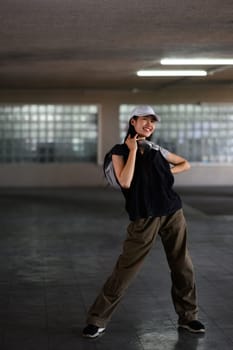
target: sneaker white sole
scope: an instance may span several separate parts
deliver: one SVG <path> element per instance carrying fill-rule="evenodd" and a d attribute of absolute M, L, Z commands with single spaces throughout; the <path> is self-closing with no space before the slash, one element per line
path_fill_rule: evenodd
<path fill-rule="evenodd" d="M 97 332 L 94 334 L 93 335 L 89 334 L 83 334 L 83 337 L 87 338 L 91 338 L 92 339 L 97 337 L 103 334 L 104 333 L 106 328 L 99 328 Z"/>
<path fill-rule="evenodd" d="M 189 332 L 196 333 L 205 333 L 205 329 L 202 329 L 196 330 L 192 328 L 187 325 L 180 325 L 177 327 L 182 328 L 188 330 Z"/>

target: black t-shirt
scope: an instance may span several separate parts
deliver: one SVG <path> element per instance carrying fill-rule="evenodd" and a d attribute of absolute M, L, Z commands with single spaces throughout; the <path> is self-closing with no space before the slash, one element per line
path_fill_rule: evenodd
<path fill-rule="evenodd" d="M 140 218 L 144 218 L 161 216 L 165 216 L 173 213 L 182 207 L 181 199 L 177 193 L 173 190 L 174 178 L 170 170 L 170 165 L 161 152 L 160 147 L 147 147 L 142 154 L 138 148 L 136 158 L 135 169 L 130 188 L 126 189 L 122 188 L 122 192 L 124 195 L 126 202 L 126 210 L 129 214 L 129 218 L 133 221 Z M 116 144 L 112 150 L 112 154 L 119 155 L 124 157 L 125 163 L 128 157 L 129 150 L 126 144 Z"/>

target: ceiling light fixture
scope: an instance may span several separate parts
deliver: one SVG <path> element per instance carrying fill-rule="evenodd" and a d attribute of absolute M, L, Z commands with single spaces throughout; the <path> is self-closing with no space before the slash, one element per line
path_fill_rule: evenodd
<path fill-rule="evenodd" d="M 160 61 L 160 63 L 163 65 L 233 65 L 233 59 L 228 58 L 197 58 L 191 59 L 179 58 L 181 59 L 175 58 L 165 58 Z"/>
<path fill-rule="evenodd" d="M 207 72 L 203 70 L 139 70 L 141 71 L 137 71 L 137 75 L 141 77 L 161 77 L 180 76 L 207 76 Z"/>

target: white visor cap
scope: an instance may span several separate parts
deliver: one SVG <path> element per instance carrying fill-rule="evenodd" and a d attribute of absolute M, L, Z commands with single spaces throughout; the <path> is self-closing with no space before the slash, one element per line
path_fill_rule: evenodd
<path fill-rule="evenodd" d="M 155 120 L 159 122 L 160 120 L 160 116 L 156 113 L 155 112 L 151 106 L 147 105 L 140 105 L 133 109 L 133 111 L 131 113 L 130 118 L 134 117 L 135 116 L 152 116 L 156 119 Z"/>

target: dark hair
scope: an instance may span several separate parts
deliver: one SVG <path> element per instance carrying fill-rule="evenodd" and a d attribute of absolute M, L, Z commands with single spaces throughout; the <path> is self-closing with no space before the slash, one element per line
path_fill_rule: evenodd
<path fill-rule="evenodd" d="M 134 127 L 131 122 L 132 119 L 137 120 L 138 116 L 132 116 L 134 117 L 130 118 L 128 128 L 124 141 L 126 141 L 126 140 L 130 134 L 131 138 L 135 136 L 136 134 L 135 128 Z M 152 137 L 152 135 L 150 135 L 150 136 L 145 139 L 149 141 L 150 141 Z"/>

